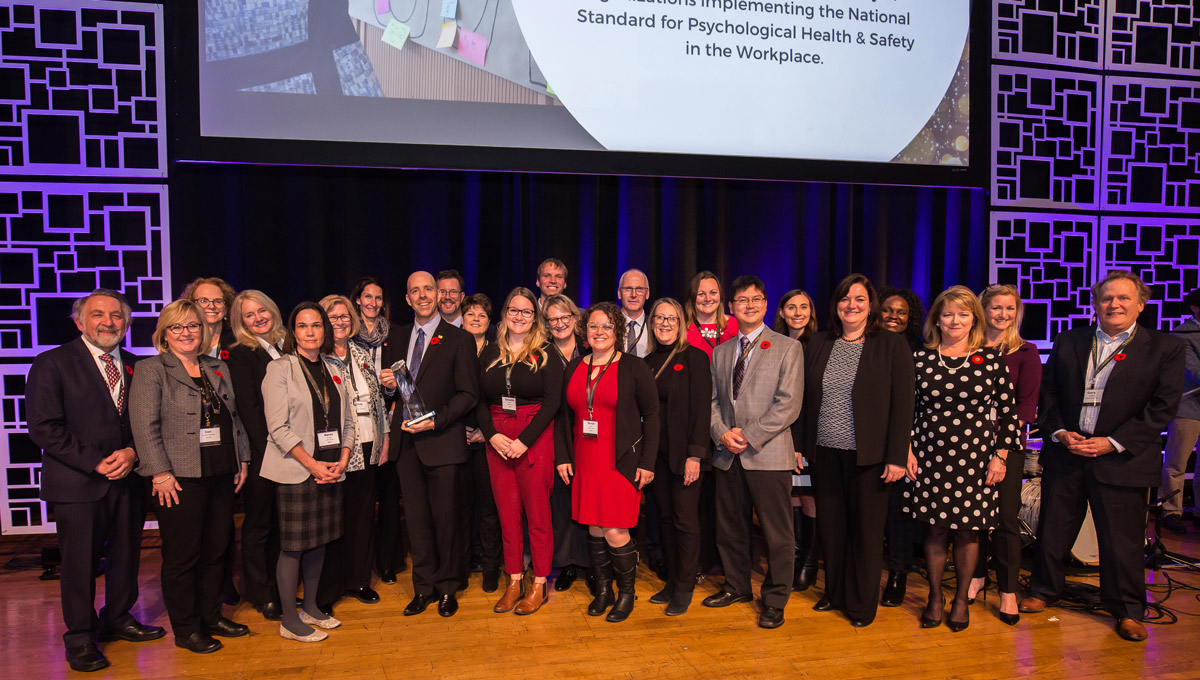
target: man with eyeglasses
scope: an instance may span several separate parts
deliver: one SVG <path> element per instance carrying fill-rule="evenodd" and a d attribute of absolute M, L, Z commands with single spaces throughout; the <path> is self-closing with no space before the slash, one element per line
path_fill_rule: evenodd
<path fill-rule="evenodd" d="M 29 371 L 26 392 L 29 438 L 42 449 L 41 498 L 54 509 L 61 560 L 60 575 L 61 606 L 67 630 L 63 637 L 67 661 L 73 670 L 89 672 L 110 666 L 95 643 L 122 640 L 140 642 L 164 637 L 161 627 L 142 625 L 130 612 L 138 597 L 138 572 L 146 493 L 139 477 L 130 474 L 137 462 L 128 410 L 128 391 L 136 357 L 120 348 L 131 318 L 131 310 L 121 293 L 99 288 L 74 303 L 72 315 L 81 337 L 38 355 Z M 105 557 L 105 605 L 97 615 L 95 608 L 95 568 L 102 550 Z"/>
<path fill-rule="evenodd" d="M 537 270 L 536 286 L 540 293 L 538 301 L 539 309 L 545 309 L 545 301 L 553 295 L 563 294 L 567 286 L 568 269 L 562 261 L 556 258 L 547 258 L 540 263 Z"/>
<path fill-rule="evenodd" d="M 451 325 L 462 328 L 461 306 L 465 296 L 465 281 L 456 269 L 449 269 L 438 272 L 435 277 L 437 290 L 437 300 L 438 308 L 441 318 Z"/>
<path fill-rule="evenodd" d="M 647 328 L 648 320 L 644 309 L 650 292 L 648 279 L 644 273 L 637 269 L 629 269 L 619 278 L 618 297 L 621 309 L 626 322 L 626 346 L 620 349 L 626 353 L 644 358 L 649 352 L 649 337 L 652 330 Z"/>
<path fill-rule="evenodd" d="M 757 516 L 767 544 L 768 567 L 761 589 L 759 627 L 776 628 L 783 624 L 783 611 L 790 595 L 794 562 L 794 533 L 790 499 L 792 470 L 797 466 L 791 428 L 800 413 L 803 393 L 803 350 L 800 343 L 765 326 L 762 321 L 768 307 L 764 283 L 755 276 L 740 276 L 731 285 L 731 299 L 739 330 L 736 337 L 715 347 L 712 361 L 713 391 L 711 411 L 711 437 L 716 444 L 713 461 L 716 496 L 717 545 L 726 577 L 722 591 L 703 600 L 705 607 L 723 607 L 754 599 L 751 587 L 752 545 L 751 507 Z"/>

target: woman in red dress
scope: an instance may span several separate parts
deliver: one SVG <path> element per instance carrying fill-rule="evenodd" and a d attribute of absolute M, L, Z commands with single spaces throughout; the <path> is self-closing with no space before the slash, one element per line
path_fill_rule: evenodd
<path fill-rule="evenodd" d="M 643 360 L 628 360 L 616 348 L 624 345 L 624 318 L 615 304 L 604 302 L 593 305 L 583 317 L 591 354 L 574 359 L 564 371 L 564 402 L 567 407 L 557 421 L 556 463 L 560 478 L 572 488 L 572 515 L 574 520 L 589 527 L 589 558 L 596 585 L 595 598 L 588 608 L 589 615 L 599 616 L 612 607 L 606 618 L 611 622 L 625 621 L 633 609 L 638 552 L 628 530 L 637 524 L 642 489 L 653 480 L 659 433 L 658 395 L 653 374 Z M 614 599 L 611 583 L 615 574 L 620 595 Z"/>

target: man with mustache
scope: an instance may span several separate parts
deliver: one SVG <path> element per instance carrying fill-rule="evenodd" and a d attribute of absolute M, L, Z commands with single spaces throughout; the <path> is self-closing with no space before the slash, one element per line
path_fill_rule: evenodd
<path fill-rule="evenodd" d="M 43 450 L 41 498 L 53 507 L 61 557 L 60 596 L 66 630 L 63 639 L 70 668 L 88 673 L 110 666 L 96 643 L 120 640 L 139 642 L 163 638 L 164 628 L 140 624 L 129 612 L 138 597 L 138 571 L 146 492 L 140 477 L 130 474 L 137 462 L 128 412 L 128 392 L 135 356 L 119 348 L 130 323 L 131 309 L 120 293 L 99 288 L 74 303 L 72 315 L 81 337 L 38 355 L 29 371 L 26 393 L 30 439 Z M 95 613 L 95 568 L 102 549 L 105 560 L 105 607 Z"/>

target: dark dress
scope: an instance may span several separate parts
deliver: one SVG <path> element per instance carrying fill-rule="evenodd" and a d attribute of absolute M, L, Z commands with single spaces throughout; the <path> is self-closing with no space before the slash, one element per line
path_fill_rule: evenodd
<path fill-rule="evenodd" d="M 567 390 L 568 405 L 576 414 L 573 430 L 575 476 L 572 482 L 572 517 L 581 524 L 616 528 L 633 528 L 637 523 L 642 493 L 616 468 L 615 431 L 618 388 L 617 377 L 625 361 L 637 359 L 632 357 L 623 357 L 620 361 L 614 362 L 599 380 L 595 388 L 593 407 L 594 420 L 598 422 L 598 436 L 584 436 L 582 428 L 584 420 L 588 419 L 586 388 L 588 365 L 582 361 L 571 377 Z"/>

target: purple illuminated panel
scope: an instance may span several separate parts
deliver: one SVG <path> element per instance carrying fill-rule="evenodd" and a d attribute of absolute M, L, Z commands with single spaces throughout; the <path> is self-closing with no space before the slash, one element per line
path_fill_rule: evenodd
<path fill-rule="evenodd" d="M 1104 11 L 1102 0 L 1083 0 L 1068 3 L 1050 2 L 1043 0 L 995 0 L 993 19 L 993 56 L 998 59 L 1099 69 L 1102 60 Z"/>
<path fill-rule="evenodd" d="M 162 5 L 121 2 L 84 2 L 69 0 L 33 0 L 0 7 L 0 175 L 37 175 L 147 177 L 166 177 L 166 128 L 164 39 Z"/>
<path fill-rule="evenodd" d="M 122 291 L 134 309 L 134 320 L 126 347 L 148 349 L 158 311 L 171 299 L 166 185 L 35 183 L 0 183 L 0 232 L 6 236 L 0 243 L 0 357 L 31 357 L 78 335 L 68 316 L 73 300 L 95 288 L 104 287 Z"/>
<path fill-rule="evenodd" d="M 41 452 L 29 439 L 27 433 L 27 417 L 24 406 L 25 380 L 30 364 L 0 364 L 0 471 L 4 476 L 3 490 L 0 494 L 0 534 L 46 533 L 54 531 L 53 524 L 48 524 L 46 508 L 39 498 Z"/>
<path fill-rule="evenodd" d="M 1153 291 L 1152 299 L 1147 303 L 1147 311 L 1153 314 L 1153 320 L 1142 318 L 1146 324 L 1159 328 L 1171 328 L 1191 316 L 1178 303 L 1184 295 L 1200 286 L 1200 220 L 1169 217 L 1102 217 L 1100 225 L 1100 276 L 1112 269 L 1130 270 L 1139 275 Z"/>
<path fill-rule="evenodd" d="M 1108 0 L 1108 70 L 1168 74 L 1194 77 L 1200 73 L 1200 14 L 1196 0 Z"/>

